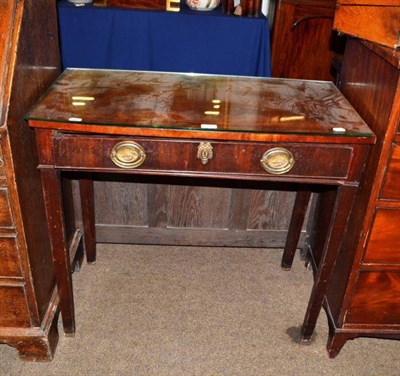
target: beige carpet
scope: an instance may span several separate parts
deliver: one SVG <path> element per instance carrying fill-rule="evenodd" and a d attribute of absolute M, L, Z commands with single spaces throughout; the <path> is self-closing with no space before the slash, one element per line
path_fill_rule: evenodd
<path fill-rule="evenodd" d="M 280 268 L 281 250 L 114 245 L 100 244 L 98 248 L 98 262 L 92 266 L 84 265 L 80 273 L 74 275 L 77 327 L 77 334 L 73 338 L 61 336 L 54 361 L 50 363 L 26 363 L 20 361 L 15 350 L 5 345 L 0 345 L 0 374 L 10 376 L 59 375 L 205 375 L 209 376 L 260 375 L 346 375 L 381 376 L 400 375 L 400 342 L 375 339 L 358 339 L 347 342 L 338 357 L 332 360 L 327 357 L 325 347 L 328 329 L 325 314 L 321 314 L 318 324 L 316 341 L 307 347 L 293 342 L 290 333 L 302 323 L 312 281 L 311 273 L 297 257 L 292 272 L 283 272 Z"/>

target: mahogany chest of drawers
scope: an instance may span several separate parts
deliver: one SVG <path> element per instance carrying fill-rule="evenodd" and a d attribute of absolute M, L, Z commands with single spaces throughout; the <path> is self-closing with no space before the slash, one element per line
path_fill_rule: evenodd
<path fill-rule="evenodd" d="M 326 303 L 332 324 L 330 344 L 328 346 L 331 356 L 335 356 L 346 341 L 359 336 L 400 339 L 400 238 L 399 234 L 400 214 L 400 167 L 399 163 L 400 127 L 400 52 L 373 43 L 353 39 L 348 42 L 346 50 L 340 85 L 341 90 L 377 135 L 377 142 L 372 149 L 366 170 L 355 205 L 354 215 L 350 222 L 350 227 L 335 268 L 332 286 L 328 290 Z"/>
<path fill-rule="evenodd" d="M 49 238 L 47 229 L 40 178 L 37 168 L 38 161 L 35 146 L 34 134 L 30 131 L 23 119 L 26 112 L 33 102 L 55 78 L 59 73 L 59 62 L 55 3 L 47 0 L 23 1 L 8 0 L 0 2 L 0 250 L 0 344 L 7 344 L 16 348 L 21 358 L 27 360 L 51 360 L 58 340 L 57 324 L 58 310 L 58 298 L 56 293 Z M 32 33 L 32 24 L 36 31 Z"/>

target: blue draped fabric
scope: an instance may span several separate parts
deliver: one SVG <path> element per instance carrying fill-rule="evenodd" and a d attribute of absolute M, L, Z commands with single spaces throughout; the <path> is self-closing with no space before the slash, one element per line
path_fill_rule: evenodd
<path fill-rule="evenodd" d="M 256 76 L 270 77 L 269 27 L 266 17 L 254 18 L 227 16 L 222 13 L 220 8 L 210 12 L 192 11 L 182 4 L 182 12 L 151 11 L 116 8 L 102 8 L 89 5 L 77 7 L 66 1 L 59 1 L 58 6 L 61 54 L 63 67 L 101 68 L 183 72 Z"/>

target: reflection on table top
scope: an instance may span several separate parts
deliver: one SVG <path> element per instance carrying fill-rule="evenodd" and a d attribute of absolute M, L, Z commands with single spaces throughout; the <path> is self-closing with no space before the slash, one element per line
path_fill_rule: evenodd
<path fill-rule="evenodd" d="M 177 129 L 188 129 L 209 131 L 291 134 L 304 134 L 330 136 L 348 136 L 365 138 L 362 142 L 372 143 L 375 136 L 339 91 L 331 82 L 230 76 L 135 71 L 68 69 L 59 78 L 28 114 L 26 119 L 50 122 L 90 124 L 126 127 Z"/>

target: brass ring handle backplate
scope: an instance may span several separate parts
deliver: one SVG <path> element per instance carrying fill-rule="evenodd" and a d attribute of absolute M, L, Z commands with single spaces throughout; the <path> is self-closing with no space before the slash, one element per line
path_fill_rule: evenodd
<path fill-rule="evenodd" d="M 295 162 L 292 154 L 289 150 L 282 148 L 274 148 L 269 150 L 264 153 L 262 158 L 260 161 L 263 168 L 268 172 L 272 174 L 284 174 L 290 171 L 293 167 Z"/>
<path fill-rule="evenodd" d="M 136 168 L 142 165 L 146 159 L 146 155 L 145 151 L 142 146 L 135 142 L 131 141 L 123 141 L 118 143 L 112 148 L 111 152 L 110 157 L 113 163 L 122 168 Z"/>

